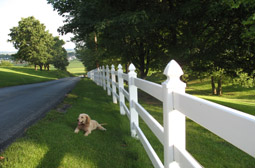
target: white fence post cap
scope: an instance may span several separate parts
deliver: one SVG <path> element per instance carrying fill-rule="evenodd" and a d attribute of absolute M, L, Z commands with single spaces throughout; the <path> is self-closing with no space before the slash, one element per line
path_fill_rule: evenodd
<path fill-rule="evenodd" d="M 131 63 L 129 67 L 129 71 L 135 71 L 136 67 L 135 69 L 135 66 Z"/>
<path fill-rule="evenodd" d="M 177 91 L 185 92 L 186 84 L 180 80 L 180 77 L 184 74 L 182 69 L 178 63 L 174 60 L 171 60 L 166 67 L 163 74 L 167 76 L 167 80 L 162 83 L 163 84 L 167 85 L 167 87 L 169 87 Z"/>
<path fill-rule="evenodd" d="M 163 74 L 167 76 L 168 80 L 170 76 L 173 77 L 179 77 L 184 74 L 182 69 L 178 63 L 174 60 L 171 60 L 166 67 Z"/>
<path fill-rule="evenodd" d="M 122 68 L 121 64 L 118 65 L 118 70 L 121 70 Z"/>
<path fill-rule="evenodd" d="M 112 63 L 111 70 L 114 71 L 115 71 L 115 68 L 113 64 Z"/>

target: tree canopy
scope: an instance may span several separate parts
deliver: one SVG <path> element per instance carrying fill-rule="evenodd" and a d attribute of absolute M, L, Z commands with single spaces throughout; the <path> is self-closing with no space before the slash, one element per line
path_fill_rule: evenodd
<path fill-rule="evenodd" d="M 8 41 L 13 43 L 14 47 L 19 51 L 14 55 L 16 59 L 23 60 L 31 63 L 35 65 L 35 69 L 38 64 L 41 71 L 43 66 L 49 70 L 49 64 L 56 62 L 62 62 L 60 60 L 66 61 L 60 66 L 56 66 L 56 68 L 65 69 L 64 67 L 68 65 L 67 58 L 67 54 L 63 50 L 64 41 L 59 39 L 58 37 L 54 37 L 47 31 L 45 26 L 32 16 L 27 18 L 22 18 L 19 22 L 17 27 L 10 29 L 11 33 L 8 35 L 12 38 L 8 40 Z"/>
<path fill-rule="evenodd" d="M 172 58 L 178 61 L 181 65 L 188 66 L 194 71 L 201 72 L 206 72 L 214 76 L 215 72 L 223 70 L 225 74 L 234 75 L 237 69 L 243 69 L 244 72 L 251 74 L 255 66 L 254 51 L 255 19 L 255 4 L 253 0 L 224 0 L 220 1 L 208 0 L 186 0 L 182 1 L 172 0 L 146 0 L 138 1 L 108 0 L 104 1 L 96 0 L 47 0 L 51 4 L 58 13 L 66 18 L 64 26 L 59 29 L 60 32 L 65 33 L 71 32 L 75 34 L 75 40 L 78 45 L 77 50 L 84 64 L 90 64 L 90 69 L 98 66 L 105 62 L 114 60 L 114 63 L 128 64 L 132 61 L 138 69 L 140 77 L 145 77 L 150 69 L 162 69 Z"/>

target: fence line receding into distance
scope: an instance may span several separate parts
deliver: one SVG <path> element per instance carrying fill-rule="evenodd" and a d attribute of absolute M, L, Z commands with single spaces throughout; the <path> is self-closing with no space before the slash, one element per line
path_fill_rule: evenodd
<path fill-rule="evenodd" d="M 173 60 L 169 62 L 164 71 L 164 75 L 167 75 L 167 80 L 160 85 L 152 82 L 137 78 L 134 65 L 130 65 L 128 74 L 123 73 L 122 66 L 118 65 L 118 69 L 116 72 L 113 64 L 109 70 L 109 66 L 98 68 L 88 72 L 88 77 L 94 81 L 98 85 L 102 86 L 106 90 L 108 95 L 112 95 L 113 103 L 119 102 L 120 110 L 120 115 L 126 115 L 130 121 L 130 129 L 132 137 L 139 138 L 154 166 L 159 168 L 182 167 L 202 167 L 192 156 L 186 149 L 186 117 L 187 117 L 245 152 L 255 158 L 255 116 L 250 115 L 243 112 L 226 107 L 185 93 L 186 84 L 181 81 L 180 76 L 184 74 L 178 63 Z M 146 110 L 138 102 L 137 89 L 140 89 L 163 102 L 163 126 Z M 163 164 L 139 126 L 139 116 L 142 118 L 164 147 L 164 162 Z M 127 81 L 128 85 L 128 92 L 124 87 L 124 81 Z M 127 107 L 125 101 L 129 101 L 129 107 Z"/>

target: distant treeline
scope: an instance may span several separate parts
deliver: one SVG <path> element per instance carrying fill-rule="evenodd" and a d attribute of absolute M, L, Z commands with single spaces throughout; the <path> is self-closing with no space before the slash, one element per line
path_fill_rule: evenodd
<path fill-rule="evenodd" d="M 3 60 L 13 60 L 13 56 L 8 54 L 0 54 L 0 59 Z"/>
<path fill-rule="evenodd" d="M 75 52 L 71 51 L 73 52 L 67 52 L 68 58 L 74 56 L 75 56 Z"/>
<path fill-rule="evenodd" d="M 0 54 L 0 59 L 3 60 L 14 60 L 14 57 L 10 54 Z M 74 56 L 75 56 L 75 52 L 71 51 L 73 52 L 68 52 L 67 55 L 68 58 Z"/>

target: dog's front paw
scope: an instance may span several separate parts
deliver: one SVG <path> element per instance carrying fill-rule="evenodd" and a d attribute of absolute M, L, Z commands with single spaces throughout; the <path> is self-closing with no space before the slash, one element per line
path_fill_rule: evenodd
<path fill-rule="evenodd" d="M 76 128 L 74 131 L 74 133 L 78 133 L 79 131 L 80 130 Z"/>
<path fill-rule="evenodd" d="M 88 136 L 91 132 L 92 131 L 89 131 L 85 132 L 84 136 Z"/>

